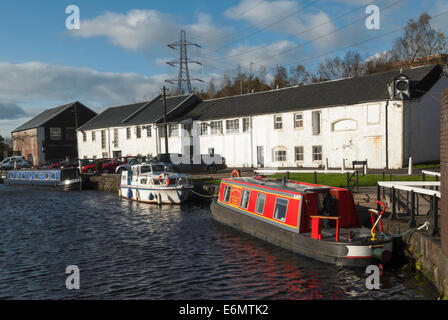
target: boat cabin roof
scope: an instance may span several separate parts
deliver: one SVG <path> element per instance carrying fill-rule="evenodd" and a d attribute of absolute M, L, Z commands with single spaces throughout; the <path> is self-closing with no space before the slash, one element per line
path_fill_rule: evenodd
<path fill-rule="evenodd" d="M 235 178 L 226 178 L 222 180 L 227 180 L 230 182 L 243 185 L 248 184 L 252 186 L 264 187 L 279 190 L 285 192 L 299 193 L 314 192 L 327 192 L 331 190 L 331 187 L 299 183 L 289 182 L 284 183 L 280 180 L 263 180 L 250 177 L 239 177 Z"/>

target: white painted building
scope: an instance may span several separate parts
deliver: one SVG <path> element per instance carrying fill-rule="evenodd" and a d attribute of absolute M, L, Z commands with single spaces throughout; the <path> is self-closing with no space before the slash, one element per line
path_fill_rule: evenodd
<path fill-rule="evenodd" d="M 344 160 L 346 167 L 351 167 L 353 160 L 363 161 L 367 159 L 369 168 L 400 168 L 407 164 L 410 155 L 415 163 L 440 160 L 440 93 L 448 84 L 448 79 L 442 77 L 442 69 L 438 66 L 424 66 L 407 70 L 382 73 L 355 78 L 344 79 L 237 96 L 201 101 L 194 96 L 169 98 L 178 104 L 172 109 L 179 111 L 169 117 L 170 127 L 169 152 L 174 153 L 219 154 L 225 157 L 227 165 L 231 167 L 302 167 L 307 168 L 324 166 L 327 158 L 329 167 L 340 168 Z M 128 113 L 134 112 L 132 119 L 122 119 L 110 126 L 94 124 L 93 131 L 104 132 L 106 147 L 102 147 L 99 133 L 96 141 L 91 141 L 89 123 L 101 122 L 94 119 L 81 128 L 78 133 L 80 157 L 102 157 L 118 155 L 115 151 L 120 150 L 122 155 L 153 155 L 164 152 L 164 139 L 153 129 L 155 124 L 160 122 L 160 116 L 151 119 L 148 115 L 158 102 L 119 107 L 123 110 L 129 107 Z M 153 133 L 150 137 L 142 130 L 139 138 L 137 126 L 152 127 Z M 181 130 L 185 126 L 190 127 L 191 136 Z M 113 146 L 114 137 L 115 132 L 118 137 L 118 144 Z M 193 143 L 193 150 L 188 148 L 189 143 Z M 96 118 L 102 117 L 110 108 Z M 81 140 L 86 133 L 86 141 Z"/>

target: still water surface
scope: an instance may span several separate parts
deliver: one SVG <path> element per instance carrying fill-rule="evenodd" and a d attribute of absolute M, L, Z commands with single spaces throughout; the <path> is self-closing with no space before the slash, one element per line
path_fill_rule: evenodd
<path fill-rule="evenodd" d="M 365 286 L 366 275 L 363 269 L 344 269 L 321 263 L 279 248 L 219 224 L 212 220 L 208 206 L 190 203 L 182 206 L 158 206 L 130 202 L 114 194 L 94 191 L 68 192 L 22 186 L 0 186 L 0 299 L 354 299 L 437 299 L 437 291 L 429 282 L 417 275 L 404 273 L 398 270 L 387 270 L 383 277 L 383 289 L 370 291 Z M 68 265 L 77 265 L 80 270 L 80 290 L 69 290 L 65 288 L 66 277 L 65 270 Z"/>

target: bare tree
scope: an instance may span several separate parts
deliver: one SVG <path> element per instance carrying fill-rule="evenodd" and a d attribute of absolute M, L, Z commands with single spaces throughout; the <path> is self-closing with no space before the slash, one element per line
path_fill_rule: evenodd
<path fill-rule="evenodd" d="M 306 71 L 305 66 L 301 65 L 297 65 L 297 66 L 291 68 L 290 71 L 290 81 L 289 79 L 290 84 L 295 85 L 302 85 L 310 81 L 310 74 Z"/>
<path fill-rule="evenodd" d="M 395 60 L 402 61 L 407 67 L 411 67 L 418 58 L 426 57 L 446 52 L 448 44 L 446 36 L 444 34 L 433 29 L 430 24 L 431 16 L 424 12 L 417 21 L 410 19 L 404 31 L 404 34 L 395 41 L 392 51 Z"/>

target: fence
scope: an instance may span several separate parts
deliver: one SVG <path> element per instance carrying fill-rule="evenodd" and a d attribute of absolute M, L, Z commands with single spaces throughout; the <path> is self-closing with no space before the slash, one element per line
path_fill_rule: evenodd
<path fill-rule="evenodd" d="M 433 236 L 439 236 L 440 234 L 439 225 L 438 202 L 441 197 L 440 186 L 440 181 L 418 181 L 414 182 L 410 181 L 388 181 L 382 181 L 377 183 L 377 200 L 381 201 L 382 197 L 385 198 L 385 189 L 389 189 L 389 199 L 391 203 L 391 212 L 389 219 L 397 219 L 397 207 L 404 207 L 410 216 L 409 227 L 416 227 L 416 216 L 420 214 L 420 197 L 429 202 L 430 206 L 429 210 L 426 214 L 427 216 L 432 215 L 431 234 Z M 401 192 L 402 191 L 406 192 L 406 204 L 400 200 Z"/>
<path fill-rule="evenodd" d="M 294 173 L 313 173 L 313 180 L 314 184 L 318 184 L 318 180 L 317 173 L 324 174 L 332 173 L 339 174 L 346 174 L 346 188 L 352 191 L 356 187 L 359 193 L 359 176 L 358 171 L 354 170 L 344 170 L 346 169 L 338 170 L 293 170 L 265 169 L 258 169 L 253 171 L 254 173 L 267 175 L 272 174 L 284 174 L 289 181 L 289 174 Z"/>

